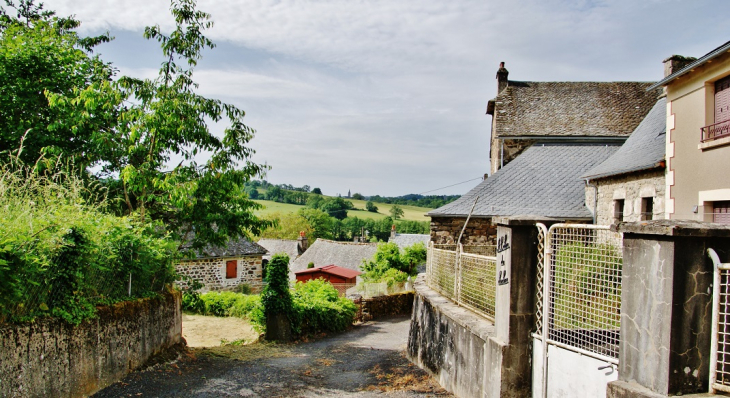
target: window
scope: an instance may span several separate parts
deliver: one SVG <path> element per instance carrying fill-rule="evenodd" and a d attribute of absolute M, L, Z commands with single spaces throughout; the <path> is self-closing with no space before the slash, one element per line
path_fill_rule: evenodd
<path fill-rule="evenodd" d="M 647 198 L 642 198 L 641 207 L 641 220 L 652 220 L 653 218 L 653 197 L 649 197 Z"/>
<path fill-rule="evenodd" d="M 624 221 L 624 210 L 625 200 L 623 199 L 619 199 L 614 201 L 614 221 L 617 222 Z"/>
<path fill-rule="evenodd" d="M 226 278 L 229 279 L 233 279 L 237 278 L 237 260 L 230 260 L 226 262 Z"/>
<path fill-rule="evenodd" d="M 713 203 L 713 222 L 717 223 L 726 224 L 730 224 L 730 201 L 719 201 Z"/>

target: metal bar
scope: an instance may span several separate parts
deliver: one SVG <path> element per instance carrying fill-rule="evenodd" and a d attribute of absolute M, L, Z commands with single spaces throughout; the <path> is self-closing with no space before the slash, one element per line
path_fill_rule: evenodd
<path fill-rule="evenodd" d="M 706 250 L 713 262 L 714 267 L 713 278 L 713 305 L 712 322 L 710 366 L 710 378 L 709 383 L 710 387 L 709 392 L 714 393 L 718 390 L 723 391 L 715 387 L 718 385 L 717 380 L 717 364 L 719 357 L 718 353 L 719 333 L 719 324 L 721 277 L 720 273 L 724 266 L 730 266 L 730 264 L 724 264 L 720 263 L 719 257 L 711 247 Z"/>
<path fill-rule="evenodd" d="M 545 252 L 543 258 L 543 319 L 542 323 L 543 343 L 543 361 L 542 398 L 547 398 L 548 380 L 548 344 L 547 340 L 548 334 L 549 310 L 549 290 L 552 247 L 551 236 L 550 232 L 552 228 L 548 229 L 542 224 L 538 224 L 545 232 Z"/>
<path fill-rule="evenodd" d="M 711 389 L 713 389 L 716 391 L 712 391 L 710 392 L 715 393 L 717 391 L 728 393 L 730 393 L 730 386 L 728 386 L 721 384 L 716 383 L 712 385 L 711 384 Z"/>
<path fill-rule="evenodd" d="M 617 365 L 619 363 L 618 359 L 606 356 L 576 347 L 569 345 L 556 341 L 549 339 L 544 339 L 545 346 L 550 345 L 556 346 L 564 349 L 578 353 L 582 355 L 590 357 L 611 363 Z"/>

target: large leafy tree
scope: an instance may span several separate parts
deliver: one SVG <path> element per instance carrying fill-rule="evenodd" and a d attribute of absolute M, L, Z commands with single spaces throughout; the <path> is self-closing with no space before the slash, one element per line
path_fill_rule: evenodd
<path fill-rule="evenodd" d="M 254 131 L 243 123 L 244 111 L 220 100 L 206 98 L 196 93 L 197 84 L 193 81 L 193 72 L 205 49 L 215 45 L 202 33 L 213 25 L 209 14 L 197 10 L 195 0 L 172 0 L 171 12 L 176 22 L 176 28 L 167 35 L 157 26 L 145 28 L 145 38 L 159 41 L 165 59 L 155 79 L 140 79 L 123 77 L 116 81 L 99 81 L 70 93 L 48 94 L 51 108 L 62 114 L 58 126 L 72 131 L 89 129 L 95 132 L 90 140 L 102 172 L 120 180 L 113 185 L 126 213 L 135 215 L 143 220 L 151 218 L 164 220 L 170 231 L 182 241 L 192 240 L 192 248 L 199 248 L 208 243 L 224 244 L 227 239 L 241 235 L 256 234 L 271 223 L 252 214 L 260 206 L 247 197 L 243 188 L 245 182 L 263 173 L 267 167 L 250 161 L 253 150 L 246 145 L 254 135 Z M 220 137 L 210 130 L 209 121 L 228 123 Z M 109 113 L 114 115 L 113 124 L 108 118 Z M 206 160 L 199 160 L 202 153 L 206 154 Z"/>
<path fill-rule="evenodd" d="M 0 149 L 19 149 L 24 136 L 23 149 L 19 157 L 27 163 L 35 162 L 43 150 L 53 153 L 62 153 L 73 158 L 82 165 L 88 165 L 91 161 L 90 141 L 95 132 L 91 125 L 73 128 L 55 123 L 61 117 L 60 111 L 49 106 L 46 94 L 73 95 L 74 91 L 111 78 L 114 69 L 90 53 L 95 46 L 112 38 L 107 34 L 95 37 L 81 37 L 75 31 L 81 23 L 73 18 L 60 18 L 51 11 L 44 10 L 42 4 L 36 5 L 33 0 L 21 0 L 18 4 L 10 0 L 5 0 L 5 6 L 0 6 Z M 103 120 L 108 116 L 98 114 L 96 119 Z"/>

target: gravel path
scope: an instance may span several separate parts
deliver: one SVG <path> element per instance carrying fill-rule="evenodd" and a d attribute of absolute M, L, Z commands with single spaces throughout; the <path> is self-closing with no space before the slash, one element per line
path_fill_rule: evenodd
<path fill-rule="evenodd" d="M 192 349 L 177 362 L 157 366 L 145 371 L 131 373 L 124 380 L 97 393 L 95 397 L 372 397 L 380 396 L 399 397 L 417 397 L 452 396 L 439 387 L 433 379 L 405 358 L 404 353 L 408 334 L 409 318 L 400 317 L 354 326 L 350 331 L 294 344 L 255 344 L 243 346 L 226 346 L 203 349 Z"/>

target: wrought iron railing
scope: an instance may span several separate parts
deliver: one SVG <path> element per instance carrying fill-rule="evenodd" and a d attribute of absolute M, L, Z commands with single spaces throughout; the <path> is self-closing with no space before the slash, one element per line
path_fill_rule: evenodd
<path fill-rule="evenodd" d="M 701 141 L 702 143 L 726 137 L 730 137 L 730 120 L 724 121 L 707 126 L 701 128 Z"/>

